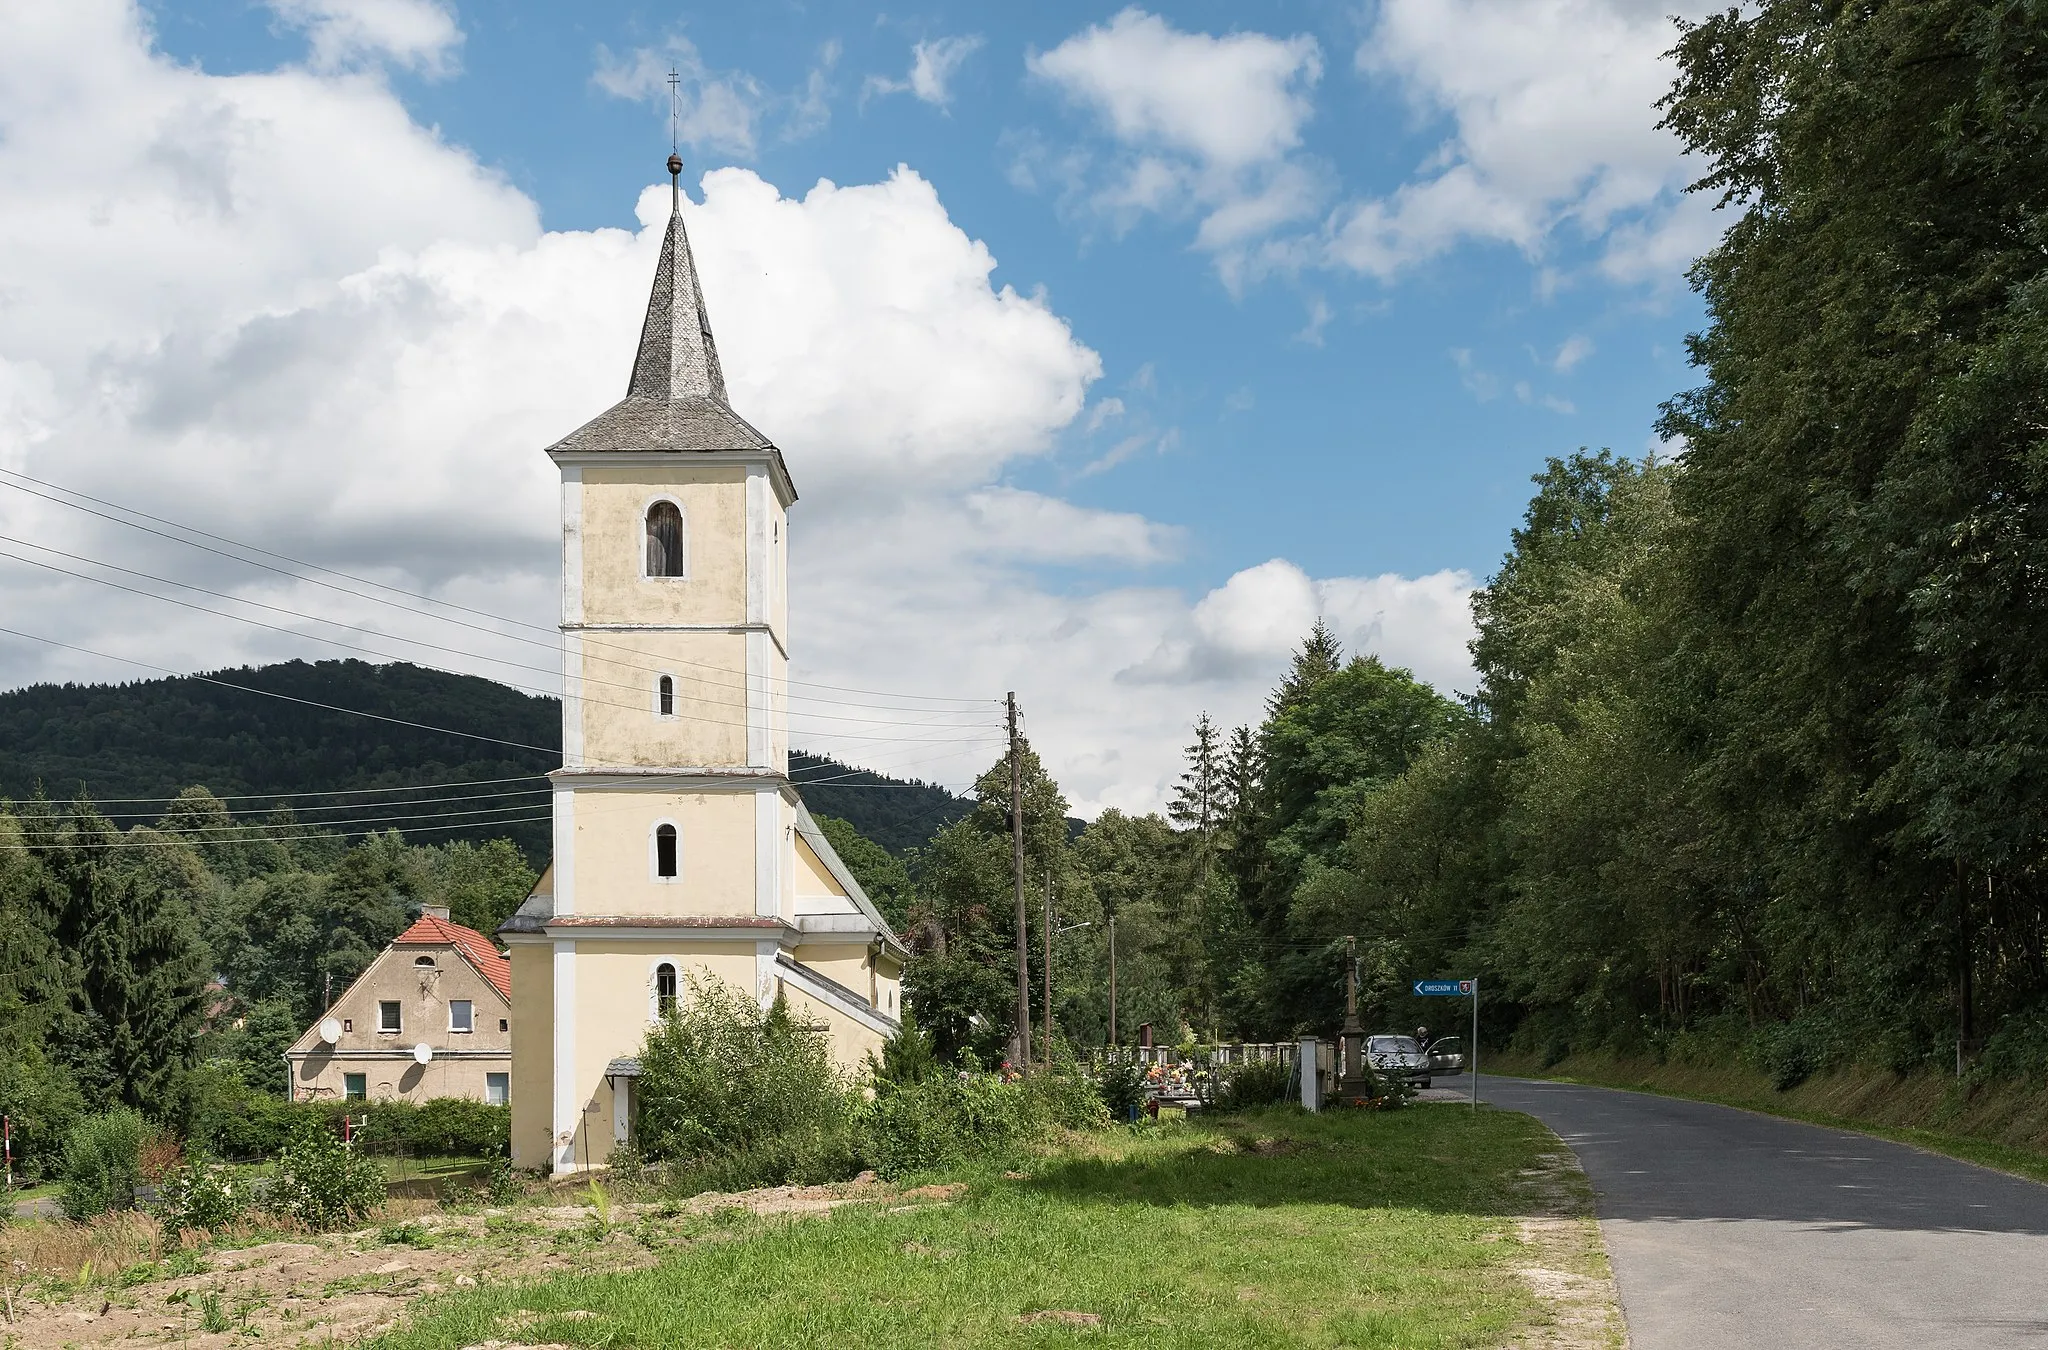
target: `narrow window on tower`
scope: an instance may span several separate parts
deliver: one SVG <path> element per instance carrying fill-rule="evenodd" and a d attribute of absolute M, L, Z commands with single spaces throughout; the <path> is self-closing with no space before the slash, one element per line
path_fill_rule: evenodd
<path fill-rule="evenodd" d="M 663 674 L 658 680 L 657 693 L 657 708 L 658 716 L 665 718 L 675 717 L 675 694 L 673 677 Z"/>
<path fill-rule="evenodd" d="M 657 501 L 647 510 L 645 573 L 650 578 L 682 578 L 686 572 L 686 542 L 683 516 L 676 504 L 668 501 Z"/>
<path fill-rule="evenodd" d="M 678 833 L 674 824 L 662 823 L 656 827 L 654 840 L 655 846 L 655 874 L 658 879 L 675 879 L 678 874 Z"/>
<path fill-rule="evenodd" d="M 662 962 L 657 966 L 655 974 L 655 1010 L 657 1017 L 665 1016 L 675 1008 L 678 989 L 678 979 L 676 967 L 669 962 Z"/>

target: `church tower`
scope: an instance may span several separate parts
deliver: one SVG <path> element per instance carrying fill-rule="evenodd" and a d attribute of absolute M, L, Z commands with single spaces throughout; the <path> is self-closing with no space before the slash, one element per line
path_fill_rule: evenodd
<path fill-rule="evenodd" d="M 553 859 L 534 894 L 499 932 L 513 954 L 513 1162 L 565 1172 L 599 1166 L 632 1129 L 632 1087 L 646 1030 L 700 978 L 719 977 L 828 1031 L 837 1061 L 852 1069 L 896 1030 L 904 950 L 812 821 L 788 775 L 787 513 L 797 496 L 780 450 L 732 409 L 681 213 L 680 158 L 671 154 L 672 207 L 625 399 L 547 449 L 561 473 L 563 766 L 553 773 Z"/>

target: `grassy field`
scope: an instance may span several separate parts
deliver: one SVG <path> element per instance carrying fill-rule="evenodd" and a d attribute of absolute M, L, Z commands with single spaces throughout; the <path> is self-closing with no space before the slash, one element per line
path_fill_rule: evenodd
<path fill-rule="evenodd" d="M 1762 1074 L 1741 1065 L 1665 1063 L 1598 1053 L 1575 1055 L 1545 1069 L 1534 1057 L 1494 1055 L 1487 1067 L 1502 1074 L 1644 1091 L 1741 1108 L 1824 1126 L 1855 1130 L 2048 1183 L 2048 1085 L 2017 1083 L 1963 1088 L 1948 1074 L 1897 1075 L 1885 1070 L 1849 1068 L 1817 1075 L 1791 1090 L 1780 1092 Z"/>
<path fill-rule="evenodd" d="M 1522 1216 L 1583 1212 L 1584 1182 L 1559 1166 L 1558 1142 L 1527 1116 L 1430 1106 L 1395 1113 L 1308 1117 L 1291 1112 L 1082 1137 L 1014 1172 L 962 1173 L 896 1204 L 846 1206 L 825 1217 L 789 1221 L 735 1214 L 645 1270 L 482 1288 L 426 1301 L 413 1321 L 376 1343 L 380 1350 L 452 1350 L 494 1338 L 579 1345 L 695 1346 L 865 1345 L 879 1347 L 1038 1345 L 1471 1347 L 1500 1345 L 1552 1317 L 1521 1271 L 1532 1264 L 1580 1265 L 1563 1276 L 1594 1286 L 1606 1276 L 1596 1243 L 1582 1239 L 1533 1258 Z M 1608 1345 L 1607 1333 L 1573 1343 Z"/>

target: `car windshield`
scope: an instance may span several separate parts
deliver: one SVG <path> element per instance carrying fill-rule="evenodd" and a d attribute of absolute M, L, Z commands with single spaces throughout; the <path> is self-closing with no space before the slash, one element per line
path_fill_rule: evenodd
<path fill-rule="evenodd" d="M 1368 1039 L 1368 1053 L 1419 1053 L 1419 1047 L 1412 1037 L 1404 1036 L 1375 1036 Z"/>

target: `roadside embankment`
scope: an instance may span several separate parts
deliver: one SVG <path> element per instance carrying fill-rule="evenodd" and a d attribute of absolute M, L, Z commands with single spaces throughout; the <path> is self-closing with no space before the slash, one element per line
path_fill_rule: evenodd
<path fill-rule="evenodd" d="M 1819 1124 L 1859 1130 L 2042 1181 L 2048 1181 L 2048 1081 L 1964 1083 L 1947 1074 L 1921 1072 L 1902 1075 L 1882 1068 L 1845 1067 L 1817 1074 L 1789 1090 L 1778 1091 L 1764 1074 L 1742 1064 L 1665 1061 L 1617 1056 L 1602 1052 L 1577 1053 L 1545 1067 L 1537 1056 L 1499 1052 L 1486 1055 L 1485 1072 L 1660 1093 L 1722 1104 Z"/>

